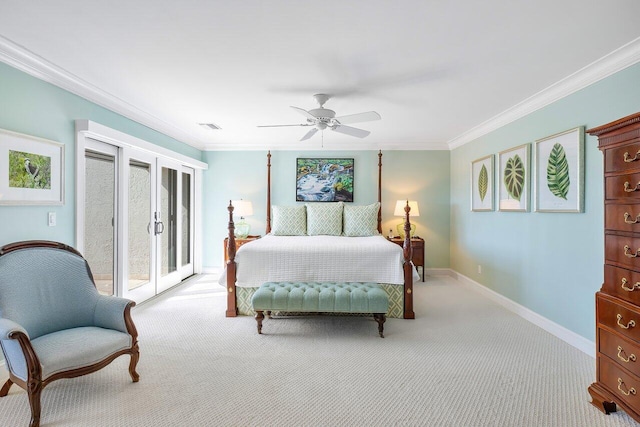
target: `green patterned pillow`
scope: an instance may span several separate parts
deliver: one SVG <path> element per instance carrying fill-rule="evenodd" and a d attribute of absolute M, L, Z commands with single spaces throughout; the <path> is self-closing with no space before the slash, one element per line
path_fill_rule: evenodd
<path fill-rule="evenodd" d="M 304 205 L 298 205 L 294 206 L 272 206 L 273 218 L 271 234 L 283 236 L 294 236 L 305 235 L 307 234 L 306 209 Z"/>
<path fill-rule="evenodd" d="M 307 235 L 333 235 L 338 236 L 342 235 L 343 202 L 339 202 L 335 203 L 306 203 L 307 213 Z"/>
<path fill-rule="evenodd" d="M 378 214 L 380 203 L 378 202 L 365 206 L 358 206 L 344 205 L 343 220 L 344 235 L 352 237 L 363 236 L 369 236 L 378 235 L 377 222 Z"/>

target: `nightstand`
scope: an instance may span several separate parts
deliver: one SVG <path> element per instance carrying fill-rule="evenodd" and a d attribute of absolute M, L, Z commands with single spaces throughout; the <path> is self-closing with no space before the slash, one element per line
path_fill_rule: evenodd
<path fill-rule="evenodd" d="M 262 236 L 256 235 L 250 235 L 245 238 L 235 238 L 236 246 L 236 251 L 241 246 L 247 243 L 257 239 L 261 237 Z M 228 244 L 228 238 L 227 236 L 224 240 L 224 265 L 226 265 L 228 258 L 227 246 Z"/>
<path fill-rule="evenodd" d="M 424 239 L 416 236 L 411 238 L 412 256 L 412 261 L 418 272 L 418 267 L 421 267 L 422 271 L 422 282 L 424 282 L 424 264 L 425 252 Z M 404 244 L 404 239 L 397 236 L 388 240 L 401 246 L 405 245 Z"/>

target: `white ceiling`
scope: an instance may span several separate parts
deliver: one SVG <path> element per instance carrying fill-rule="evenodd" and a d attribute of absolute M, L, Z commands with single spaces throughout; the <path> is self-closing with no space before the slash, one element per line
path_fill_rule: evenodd
<path fill-rule="evenodd" d="M 554 84 L 564 79 L 566 93 L 581 86 L 566 86 L 567 77 L 631 42 L 634 55 L 625 54 L 624 66 L 638 61 L 640 1 L 634 0 L 442 1 L 336 0 L 312 1 L 289 0 L 199 1 L 119 0 L 99 1 L 56 0 L 0 0 L 0 60 L 48 80 L 195 147 L 210 149 L 273 149 L 360 148 L 445 149 L 462 143 L 514 118 L 526 107 L 540 106 L 540 92 L 561 94 Z M 288 106 L 315 109 L 314 92 L 334 95 L 325 106 L 340 115 L 376 110 L 383 120 L 352 125 L 372 132 L 365 140 L 326 130 L 306 142 L 297 142 L 309 128 L 257 128 L 256 125 L 304 123 L 304 118 Z M 200 122 L 213 122 L 223 129 L 209 132 L 196 125 Z"/>

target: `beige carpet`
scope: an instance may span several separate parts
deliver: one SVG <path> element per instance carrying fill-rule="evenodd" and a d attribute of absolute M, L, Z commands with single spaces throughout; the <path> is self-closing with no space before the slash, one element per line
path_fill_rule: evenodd
<path fill-rule="evenodd" d="M 128 358 L 120 358 L 103 370 L 85 377 L 55 382 L 44 390 L 42 426 L 437 426 L 630 426 L 637 425 L 622 411 L 606 417 L 589 404 L 587 388 L 594 378 L 595 360 L 447 277 L 429 277 L 415 288 L 416 320 L 388 319 L 384 339 L 378 338 L 376 324 L 371 318 L 314 317 L 265 320 L 262 336 L 257 335 L 253 317 L 224 318 L 225 293 L 212 277 L 204 276 L 135 309 L 134 318 L 140 332 L 140 383 L 132 384 L 127 371 Z M 26 426 L 30 416 L 25 392 L 14 385 L 9 396 L 0 399 L 0 426 Z"/>

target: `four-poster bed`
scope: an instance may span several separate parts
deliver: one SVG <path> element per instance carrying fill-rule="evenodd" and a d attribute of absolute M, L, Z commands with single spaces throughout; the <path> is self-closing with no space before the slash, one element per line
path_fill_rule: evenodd
<path fill-rule="evenodd" d="M 237 250 L 235 239 L 233 215 L 234 208 L 230 202 L 228 209 L 229 214 L 226 270 L 221 278 L 221 284 L 226 282 L 227 294 L 226 317 L 234 317 L 240 314 L 251 315 L 250 299 L 256 289 L 264 282 L 282 280 L 299 280 L 303 277 L 309 281 L 335 280 L 339 276 L 340 280 L 347 282 L 367 281 L 380 283 L 388 294 L 391 302 L 388 317 L 414 318 L 413 303 L 413 281 L 417 274 L 411 262 L 412 252 L 410 237 L 410 206 L 405 205 L 405 240 L 402 248 L 382 237 L 381 215 L 382 177 L 382 151 L 378 155 L 377 230 L 362 237 L 292 235 L 284 236 L 273 235 L 271 196 L 271 153 L 267 153 L 267 187 L 266 236 L 241 247 L 242 261 L 236 260 Z M 245 267 L 238 277 L 238 263 Z"/>

